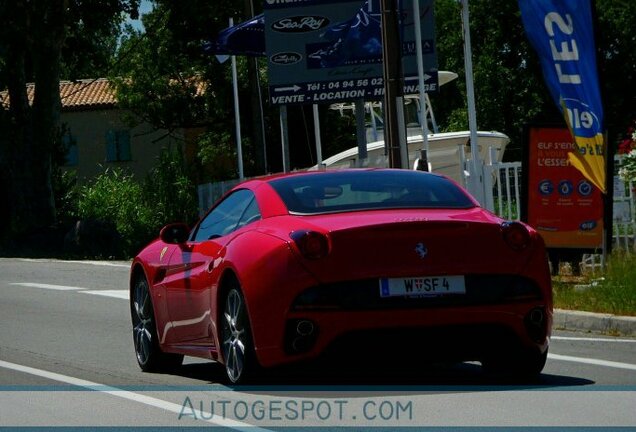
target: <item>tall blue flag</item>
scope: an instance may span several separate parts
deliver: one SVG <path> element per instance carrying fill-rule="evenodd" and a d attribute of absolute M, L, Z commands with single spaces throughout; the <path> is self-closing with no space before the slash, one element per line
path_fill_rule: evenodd
<path fill-rule="evenodd" d="M 597 73 L 595 48 L 590 0 L 518 0 L 527 37 L 540 57 L 544 78 L 555 102 L 560 108 L 571 131 L 578 151 L 569 153 L 570 163 L 605 194 L 606 190 L 605 167 L 605 148 L 603 132 L 603 113 Z"/>
<path fill-rule="evenodd" d="M 215 39 L 204 43 L 203 49 L 207 54 L 227 55 L 265 56 L 264 17 L 263 13 L 248 20 L 236 25 L 227 28 L 220 32 Z"/>

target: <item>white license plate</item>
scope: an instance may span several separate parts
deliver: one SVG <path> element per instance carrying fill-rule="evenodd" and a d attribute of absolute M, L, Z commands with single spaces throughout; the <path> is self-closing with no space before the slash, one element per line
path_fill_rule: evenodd
<path fill-rule="evenodd" d="M 453 294 L 465 294 L 465 285 L 464 276 L 429 276 L 425 277 L 399 278 L 386 278 L 380 279 L 380 297 L 407 296 L 435 296 Z"/>

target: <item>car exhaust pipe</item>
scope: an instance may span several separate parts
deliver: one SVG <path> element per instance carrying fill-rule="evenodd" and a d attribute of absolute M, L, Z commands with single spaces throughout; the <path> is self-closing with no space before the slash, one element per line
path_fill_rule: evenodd
<path fill-rule="evenodd" d="M 535 307 L 529 311 L 525 317 L 524 321 L 527 333 L 536 343 L 544 343 L 548 331 L 547 326 L 548 323 L 546 313 L 544 307 Z"/>
<path fill-rule="evenodd" d="M 532 310 L 529 315 L 529 321 L 534 325 L 538 327 L 542 326 L 544 322 L 544 313 L 542 309 L 538 308 Z"/>
<path fill-rule="evenodd" d="M 311 336 L 314 331 L 314 326 L 313 322 L 306 320 L 303 320 L 299 321 L 296 327 L 296 331 L 298 335 L 302 337 L 306 337 Z"/>
<path fill-rule="evenodd" d="M 288 354 L 300 354 L 310 351 L 316 342 L 318 335 L 318 326 L 312 321 L 305 318 L 301 318 L 299 319 L 293 319 L 288 321 L 286 326 L 285 349 Z"/>

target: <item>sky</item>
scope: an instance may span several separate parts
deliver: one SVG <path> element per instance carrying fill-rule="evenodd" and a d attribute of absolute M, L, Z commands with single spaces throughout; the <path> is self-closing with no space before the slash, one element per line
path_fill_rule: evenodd
<path fill-rule="evenodd" d="M 153 3 L 149 0 L 141 0 L 139 9 L 139 13 L 140 19 L 142 15 L 143 15 L 149 12 L 153 9 Z M 136 30 L 143 30 L 143 25 L 140 20 L 136 20 L 128 19 L 127 23 L 131 24 Z"/>

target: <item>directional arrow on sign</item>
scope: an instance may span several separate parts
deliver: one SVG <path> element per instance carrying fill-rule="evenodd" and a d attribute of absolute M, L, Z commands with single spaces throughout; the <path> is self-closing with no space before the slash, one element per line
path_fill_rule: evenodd
<path fill-rule="evenodd" d="M 410 77 L 405 77 L 405 80 L 414 80 L 418 79 L 418 76 L 408 76 Z M 425 81 L 433 77 L 425 73 L 424 75 L 424 79 Z"/>
<path fill-rule="evenodd" d="M 296 85 L 289 87 L 281 87 L 273 89 L 277 92 L 284 91 L 291 91 L 296 92 L 301 89 L 301 87 Z"/>

